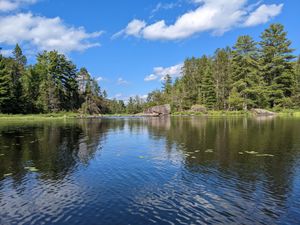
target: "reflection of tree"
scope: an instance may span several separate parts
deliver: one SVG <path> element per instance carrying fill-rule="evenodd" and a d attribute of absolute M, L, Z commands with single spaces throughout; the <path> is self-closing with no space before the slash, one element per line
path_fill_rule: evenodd
<path fill-rule="evenodd" d="M 4 154 L 0 159 L 0 179 L 6 174 L 13 173 L 12 177 L 16 183 L 22 182 L 23 178 L 28 172 L 24 167 L 36 167 L 41 175 L 45 178 L 57 179 L 64 176 L 72 171 L 78 163 L 87 164 L 93 157 L 97 149 L 101 148 L 101 142 L 104 140 L 109 129 L 122 129 L 125 121 L 113 122 L 105 120 L 100 121 L 96 120 L 83 120 L 78 122 L 73 121 L 65 122 L 48 122 L 37 124 L 31 123 L 24 125 L 12 124 L 14 125 L 1 125 L 0 128 L 0 154 Z"/>
<path fill-rule="evenodd" d="M 265 188 L 277 196 L 284 196 L 292 187 L 295 160 L 298 159 L 296 149 L 294 146 L 299 138 L 300 128 L 300 121 L 284 119 L 260 120 L 241 118 L 216 119 L 200 118 L 172 118 L 170 123 L 171 125 L 166 127 L 149 124 L 149 131 L 154 139 L 161 137 L 166 139 L 166 151 L 170 151 L 171 146 L 175 144 L 182 153 L 182 157 L 185 161 L 185 165 L 188 170 L 192 172 L 196 172 L 198 167 L 200 173 L 205 168 L 218 171 L 218 174 L 232 180 L 238 188 L 244 189 L 246 181 L 248 189 L 242 192 L 251 194 L 259 185 L 268 186 L 259 188 Z M 274 157 L 266 158 L 245 154 L 240 156 L 239 152 L 254 151 L 261 153 L 266 153 L 274 155 Z M 204 153 L 209 149 L 213 149 L 214 153 Z"/>

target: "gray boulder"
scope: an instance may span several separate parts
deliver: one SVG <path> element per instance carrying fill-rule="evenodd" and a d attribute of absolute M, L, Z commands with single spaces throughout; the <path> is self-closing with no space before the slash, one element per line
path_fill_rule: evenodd
<path fill-rule="evenodd" d="M 144 114 L 156 115 L 160 116 L 161 115 L 167 115 L 171 114 L 171 106 L 169 104 L 165 104 L 167 105 L 156 106 L 149 108 L 144 111 Z"/>
<path fill-rule="evenodd" d="M 196 112 L 207 113 L 207 108 L 205 106 L 201 105 L 194 105 L 192 106 L 190 111 L 192 112 Z"/>
<path fill-rule="evenodd" d="M 253 109 L 251 110 L 254 115 L 259 116 L 275 116 L 276 114 L 276 113 L 263 109 Z"/>

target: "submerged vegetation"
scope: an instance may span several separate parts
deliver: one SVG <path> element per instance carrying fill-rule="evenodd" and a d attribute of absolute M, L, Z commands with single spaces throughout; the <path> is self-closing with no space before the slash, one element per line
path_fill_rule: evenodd
<path fill-rule="evenodd" d="M 27 60 L 18 44 L 13 53 L 13 57 L 5 57 L 0 54 L 0 113 L 7 114 L 47 114 L 63 112 L 64 117 L 73 113 L 88 114 L 133 114 L 138 113 L 151 106 L 166 104 L 170 104 L 175 115 L 191 114 L 187 111 L 194 105 L 199 105 L 208 110 L 210 115 L 215 115 L 230 111 L 234 115 L 247 113 L 251 108 L 265 108 L 290 114 L 296 115 L 295 111 L 300 108 L 300 57 L 297 61 L 283 25 L 279 24 L 273 24 L 261 34 L 261 39 L 258 43 L 251 37 L 247 35 L 239 37 L 234 46 L 216 50 L 213 56 L 205 55 L 199 58 L 189 58 L 185 60 L 182 70 L 182 77 L 178 78 L 173 82 L 172 78 L 168 75 L 165 76 L 162 89 L 150 92 L 146 101 L 137 96 L 130 98 L 126 104 L 123 100 L 108 99 L 106 91 L 102 90 L 96 80 L 92 78 L 86 68 L 77 69 L 76 65 L 65 56 L 55 51 L 45 51 L 37 55 L 36 64 L 27 66 Z"/>

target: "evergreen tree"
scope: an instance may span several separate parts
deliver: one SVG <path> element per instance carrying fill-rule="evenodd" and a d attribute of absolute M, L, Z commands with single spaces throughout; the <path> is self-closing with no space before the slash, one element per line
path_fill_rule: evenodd
<path fill-rule="evenodd" d="M 25 68 L 25 67 L 27 63 L 27 59 L 25 55 L 24 55 L 22 50 L 18 44 L 17 43 L 13 52 L 14 60 L 15 58 L 16 63 L 24 68 Z"/>
<path fill-rule="evenodd" d="M 183 108 L 188 109 L 193 105 L 197 103 L 199 95 L 199 88 L 201 80 L 201 74 L 198 72 L 202 70 L 198 67 L 200 66 L 199 59 L 193 57 L 193 58 L 185 60 L 183 68 L 183 79 L 182 77 L 183 87 L 182 85 L 183 91 L 182 89 L 185 103 Z"/>
<path fill-rule="evenodd" d="M 220 109 L 226 109 L 227 107 L 227 99 L 229 95 L 230 91 L 230 87 L 231 61 L 231 52 L 230 48 L 225 48 L 227 49 L 218 49 L 215 53 L 213 63 L 213 74 L 216 91 L 217 108 Z"/>
<path fill-rule="evenodd" d="M 269 28 L 265 30 L 261 36 L 261 40 L 260 44 L 261 48 L 260 61 L 260 69 L 268 87 L 269 97 L 269 101 L 270 107 L 279 106 L 285 101 L 293 95 L 295 84 L 292 60 L 296 57 L 292 54 L 294 50 L 290 48 L 291 42 L 287 37 L 287 32 L 284 31 L 284 26 L 280 24 L 272 24 Z"/>
<path fill-rule="evenodd" d="M 40 90 L 41 78 L 42 78 L 38 72 L 35 66 L 29 66 L 27 70 L 24 75 L 23 75 L 21 80 L 23 93 L 24 109 L 22 110 L 26 113 L 37 113 L 41 112 L 40 108 L 38 105 L 38 99 L 40 94 Z"/>
<path fill-rule="evenodd" d="M 216 89 L 214 85 L 214 82 L 212 72 L 212 68 L 211 64 L 207 62 L 206 68 L 203 68 L 204 72 L 202 79 L 201 86 L 201 99 L 200 104 L 202 104 L 209 108 L 210 109 L 214 109 L 216 105 L 217 101 L 216 96 Z"/>
<path fill-rule="evenodd" d="M 299 56 L 297 61 L 295 63 L 294 67 L 295 67 L 294 71 L 295 75 L 295 90 L 294 94 L 292 98 L 293 105 L 295 108 L 299 108 L 300 106 L 300 56 Z"/>
<path fill-rule="evenodd" d="M 11 99 L 10 89 L 11 83 L 11 77 L 6 67 L 6 64 L 5 59 L 0 53 L 0 112 L 3 113 L 9 113 L 9 103 Z"/>
<path fill-rule="evenodd" d="M 244 99 L 242 109 L 246 110 L 253 107 L 260 107 L 262 103 L 262 93 L 259 91 L 262 90 L 263 80 L 260 78 L 258 60 L 258 50 L 255 41 L 249 36 L 242 36 L 238 38 L 237 42 L 233 48 L 232 55 L 232 83 L 233 81 L 232 87 L 236 89 L 230 94 L 239 94 L 240 98 Z"/>
<path fill-rule="evenodd" d="M 23 97 L 22 77 L 23 77 L 26 71 L 25 72 L 25 68 L 27 61 L 26 55 L 25 57 L 19 45 L 17 44 L 13 52 L 13 59 L 10 60 L 10 71 L 12 79 L 12 100 L 11 111 L 14 113 L 22 113 L 24 112 L 25 104 Z"/>
<path fill-rule="evenodd" d="M 90 75 L 86 69 L 82 68 L 80 71 L 81 75 L 84 77 L 84 81 L 85 87 L 80 91 L 83 91 L 84 102 L 81 106 L 81 111 L 85 114 L 97 114 L 101 113 L 105 111 L 103 105 L 102 107 L 102 102 L 99 95 L 100 95 L 100 88 L 96 80 L 92 79 Z"/>
<path fill-rule="evenodd" d="M 229 109 L 232 110 L 243 110 L 244 108 L 245 100 L 238 91 L 236 87 L 233 87 L 233 88 L 230 93 L 229 100 L 228 98 Z"/>

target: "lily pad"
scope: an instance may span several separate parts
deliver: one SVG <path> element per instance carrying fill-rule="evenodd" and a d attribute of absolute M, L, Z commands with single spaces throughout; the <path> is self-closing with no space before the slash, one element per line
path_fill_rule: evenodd
<path fill-rule="evenodd" d="M 3 175 L 4 177 L 8 177 L 14 175 L 12 173 L 8 173 Z"/>
<path fill-rule="evenodd" d="M 274 155 L 270 154 L 258 154 L 255 156 L 260 157 L 274 157 Z"/>
<path fill-rule="evenodd" d="M 204 152 L 206 153 L 213 153 L 214 152 L 213 149 L 209 149 Z"/>
<path fill-rule="evenodd" d="M 245 151 L 245 153 L 255 155 L 259 153 L 255 151 Z"/>
<path fill-rule="evenodd" d="M 241 155 L 245 154 L 243 152 L 239 152 L 240 156 Z"/>
<path fill-rule="evenodd" d="M 146 157 L 142 156 L 139 156 L 140 159 L 144 159 Z"/>
<path fill-rule="evenodd" d="M 38 172 L 39 170 L 37 168 L 33 167 L 25 167 L 25 169 L 30 171 L 31 172 Z"/>
<path fill-rule="evenodd" d="M 5 156 L 4 154 L 0 154 L 0 157 Z"/>

